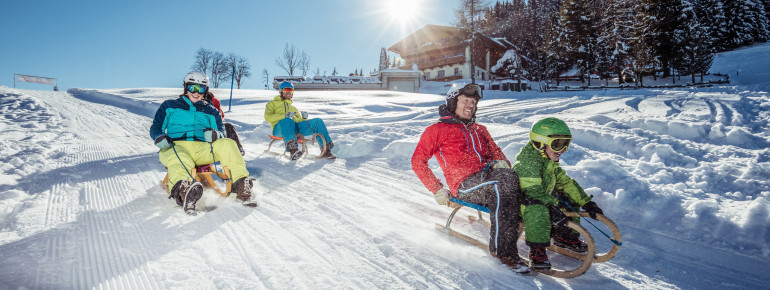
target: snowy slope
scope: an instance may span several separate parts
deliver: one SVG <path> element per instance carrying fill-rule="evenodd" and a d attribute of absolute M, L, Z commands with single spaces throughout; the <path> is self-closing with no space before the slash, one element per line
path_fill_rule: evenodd
<path fill-rule="evenodd" d="M 441 95 L 374 91 L 317 92 L 297 91 L 296 106 L 326 120 L 335 142 L 336 161 L 301 159 L 297 162 L 265 152 L 270 125 L 263 122 L 264 104 L 276 94 L 272 91 L 236 90 L 227 119 L 235 124 L 245 145 L 248 171 L 257 179 L 261 205 L 251 210 L 207 190 L 198 206 L 206 211 L 193 218 L 184 214 L 158 185 L 165 173 L 147 130 L 159 103 L 180 93 L 180 89 L 153 88 L 43 92 L 0 87 L 0 147 L 0 288 L 182 288 L 331 289 L 414 288 L 418 289 L 535 288 L 682 288 L 686 289 L 767 288 L 770 283 L 770 115 L 770 99 L 760 84 L 697 89 L 534 93 L 487 92 L 478 112 L 478 121 L 486 126 L 510 160 L 526 142 L 526 132 L 533 122 L 548 115 L 562 118 L 572 127 L 575 143 L 562 158 L 565 170 L 579 182 L 623 231 L 623 247 L 612 261 L 593 265 L 584 275 L 568 280 L 539 275 L 523 276 L 512 273 L 485 252 L 435 230 L 433 225 L 444 221 L 450 209 L 439 207 L 411 171 L 410 158 L 422 130 L 437 119 L 436 107 L 444 101 Z M 486 234 L 485 228 L 468 223 L 465 213 L 456 218 L 456 226 L 481 238 Z M 226 109 L 230 91 L 214 90 Z M 611 244 L 597 232 L 591 231 L 605 251 Z M 553 263 L 570 263 L 569 259 L 553 255 Z M 442 175 L 435 161 L 430 161 L 438 177 Z"/>

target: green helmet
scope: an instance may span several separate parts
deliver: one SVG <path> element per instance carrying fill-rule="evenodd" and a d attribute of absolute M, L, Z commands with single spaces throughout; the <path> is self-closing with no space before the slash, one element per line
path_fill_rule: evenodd
<path fill-rule="evenodd" d="M 534 123 L 530 131 L 529 136 L 536 148 L 541 150 L 545 149 L 545 145 L 549 145 L 553 151 L 561 151 L 566 150 L 572 138 L 571 133 L 565 122 L 557 118 L 549 117 Z"/>

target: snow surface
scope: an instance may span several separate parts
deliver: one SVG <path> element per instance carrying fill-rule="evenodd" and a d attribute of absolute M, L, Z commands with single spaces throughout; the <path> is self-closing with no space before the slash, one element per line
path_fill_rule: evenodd
<path fill-rule="evenodd" d="M 510 160 L 525 143 L 531 123 L 549 115 L 562 118 L 571 126 L 575 141 L 561 161 L 568 174 L 579 182 L 623 231 L 623 247 L 613 260 L 594 264 L 584 275 L 567 280 L 542 275 L 524 276 L 512 272 L 485 252 L 434 229 L 434 223 L 443 223 L 451 210 L 438 205 L 411 171 L 410 158 L 423 129 L 437 120 L 437 106 L 443 102 L 442 95 L 376 91 L 297 91 L 295 106 L 325 120 L 335 141 L 336 162 L 303 158 L 296 162 L 267 152 L 269 125 L 263 121 L 264 104 L 275 95 L 275 91 L 235 90 L 227 120 L 235 124 L 245 147 L 247 167 L 258 182 L 255 190 L 262 205 L 254 209 L 241 206 L 232 196 L 224 200 L 208 189 L 198 205 L 205 211 L 194 217 L 184 214 L 158 185 L 165 173 L 148 132 L 152 117 L 160 103 L 181 93 L 179 88 L 73 89 L 66 93 L 0 88 L 0 236 L 0 288 L 209 289 L 255 288 L 260 289 L 423 289 L 652 288 L 715 289 L 770 288 L 770 113 L 767 78 L 751 77 L 748 71 L 761 72 L 770 66 L 770 46 L 764 44 L 718 56 L 712 71 L 726 71 L 742 60 L 739 85 L 699 88 L 527 93 L 485 91 L 477 119 L 486 126 Z M 454 227 L 485 240 L 487 230 L 467 220 L 468 210 L 456 217 Z M 595 230 L 591 230 L 601 252 L 610 248 L 610 242 Z M 227 109 L 230 91 L 214 90 Z M 444 84 L 427 84 L 424 90 L 447 91 Z M 567 257 L 551 254 L 554 264 L 573 262 Z M 430 163 L 438 177 L 443 176 L 434 159 Z"/>

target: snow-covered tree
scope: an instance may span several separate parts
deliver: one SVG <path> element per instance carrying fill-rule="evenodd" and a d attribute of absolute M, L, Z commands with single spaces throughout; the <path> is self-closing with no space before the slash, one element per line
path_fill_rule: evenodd
<path fill-rule="evenodd" d="M 761 41 L 766 41 L 768 38 L 768 17 L 765 12 L 765 6 L 760 0 L 732 0 L 724 2 L 724 8 L 726 20 L 726 27 L 727 29 L 724 49 L 731 49 Z"/>
<path fill-rule="evenodd" d="M 701 21 L 698 16 L 704 13 L 698 11 L 705 8 L 697 5 L 697 0 L 682 0 L 682 26 L 676 30 L 676 38 L 681 41 L 677 52 L 672 60 L 673 67 L 683 75 L 691 74 L 691 83 L 695 83 L 695 74 L 699 73 L 702 74 L 707 72 L 710 67 L 714 57 L 712 41 L 707 25 L 701 25 Z"/>
<path fill-rule="evenodd" d="M 383 47 L 382 46 L 381 50 L 379 62 L 379 70 L 381 71 L 387 68 L 388 66 L 388 56 L 385 48 Z"/>

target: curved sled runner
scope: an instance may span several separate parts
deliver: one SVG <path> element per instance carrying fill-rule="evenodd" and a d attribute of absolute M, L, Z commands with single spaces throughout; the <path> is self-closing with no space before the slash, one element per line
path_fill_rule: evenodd
<path fill-rule="evenodd" d="M 532 269 L 547 275 L 562 278 L 570 278 L 579 276 L 586 272 L 590 267 L 592 263 L 604 262 L 609 260 L 614 257 L 620 248 L 621 242 L 621 234 L 619 229 L 615 223 L 604 215 L 597 214 L 597 220 L 608 226 L 611 230 L 613 235 L 612 239 L 614 243 L 612 247 L 607 253 L 597 254 L 595 241 L 591 235 L 584 227 L 579 224 L 569 221 L 567 226 L 577 231 L 583 238 L 588 246 L 588 251 L 585 253 L 577 253 L 558 247 L 551 245 L 547 249 L 553 252 L 567 256 L 583 262 L 573 269 L 558 269 L 542 270 Z M 489 227 L 490 225 L 489 221 L 483 219 L 482 212 L 489 213 L 489 209 L 480 205 L 467 202 L 451 197 L 448 206 L 453 209 L 449 216 L 445 225 L 436 224 L 436 228 L 440 230 L 445 231 L 452 236 L 459 238 L 487 251 L 489 247 L 487 243 L 453 230 L 450 226 L 456 213 L 462 208 L 466 207 L 477 210 L 478 217 L 474 216 L 468 216 L 470 220 L 479 220 Z M 522 234 L 524 226 L 523 222 L 519 222 L 519 229 L 520 238 L 525 238 Z M 564 214 L 570 217 L 578 217 L 579 215 L 573 212 L 569 212 Z"/>
<path fill-rule="evenodd" d="M 206 187 L 214 189 L 217 193 L 223 197 L 228 197 L 231 191 L 232 185 L 232 181 L 229 175 L 229 171 L 226 166 L 221 166 L 221 171 L 217 170 L 214 162 L 214 164 L 201 165 L 194 167 L 191 173 L 195 180 L 202 183 Z M 215 175 L 225 181 L 225 188 L 223 189 L 217 187 L 211 175 Z M 161 182 L 161 186 L 166 192 L 170 194 L 170 189 L 168 185 L 168 172 Z"/>
<path fill-rule="evenodd" d="M 308 154 L 307 144 L 309 143 L 314 146 L 316 137 L 320 137 L 322 141 L 321 148 L 322 146 L 321 152 L 316 157 L 316 159 L 321 158 L 325 153 L 327 149 L 328 151 L 326 144 L 327 142 L 324 136 L 319 133 L 315 133 L 309 138 L 305 138 L 302 134 L 297 134 L 297 138 L 298 142 L 302 147 L 301 149 L 304 155 Z M 286 152 L 285 150 L 279 154 L 276 152 L 270 151 L 271 146 L 277 141 L 284 141 L 283 137 L 279 137 L 272 135 L 267 135 L 271 140 L 268 147 L 265 151 L 266 152 L 282 155 Z"/>

